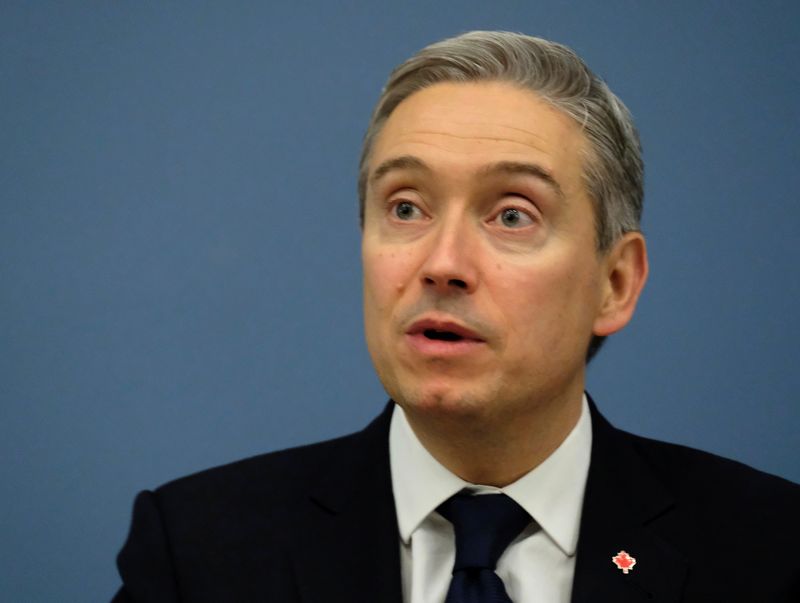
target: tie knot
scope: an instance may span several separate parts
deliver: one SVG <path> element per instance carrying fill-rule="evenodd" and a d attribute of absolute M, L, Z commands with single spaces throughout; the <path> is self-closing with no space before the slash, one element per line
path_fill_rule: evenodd
<path fill-rule="evenodd" d="M 437 509 L 440 514 L 453 524 L 455 534 L 456 556 L 454 571 L 466 569 L 495 569 L 498 560 L 503 552 L 531 520 L 530 515 L 514 501 L 504 494 L 471 495 L 467 492 L 462 491 L 441 504 Z"/>

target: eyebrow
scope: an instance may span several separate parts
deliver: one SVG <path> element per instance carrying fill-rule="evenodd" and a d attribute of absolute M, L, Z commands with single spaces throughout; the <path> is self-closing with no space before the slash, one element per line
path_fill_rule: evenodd
<path fill-rule="evenodd" d="M 413 170 L 430 172 L 431 170 L 427 164 L 417 157 L 410 155 L 405 155 L 388 159 L 380 164 L 369 178 L 370 185 L 374 185 L 389 173 L 398 170 Z"/>
<path fill-rule="evenodd" d="M 561 187 L 550 171 L 540 165 L 532 163 L 511 161 L 501 161 L 481 167 L 478 173 L 482 178 L 498 174 L 518 174 L 531 176 L 541 181 L 555 192 L 560 199 L 564 200 L 565 196 Z M 398 170 L 411 170 L 429 172 L 433 170 L 423 161 L 417 157 L 410 155 L 404 155 L 388 159 L 380 164 L 369 178 L 369 183 L 373 186 L 390 172 Z"/>
<path fill-rule="evenodd" d="M 538 164 L 524 162 L 506 161 L 502 161 L 482 167 L 479 171 L 479 175 L 484 176 L 489 176 L 497 174 L 518 174 L 531 176 L 541 181 L 555 192 L 560 199 L 564 200 L 565 196 L 561 187 L 550 171 Z"/>

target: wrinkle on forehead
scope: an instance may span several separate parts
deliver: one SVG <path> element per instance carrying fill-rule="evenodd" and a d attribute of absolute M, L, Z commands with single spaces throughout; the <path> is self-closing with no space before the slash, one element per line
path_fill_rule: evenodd
<path fill-rule="evenodd" d="M 523 144 L 539 150 L 543 147 L 564 147 L 571 143 L 581 145 L 583 134 L 573 119 L 551 105 L 531 91 L 500 83 L 440 83 L 416 92 L 400 103 L 384 125 L 378 139 L 392 138 L 399 140 L 415 135 L 432 135 L 464 140 L 485 140 Z M 498 112 L 486 113 L 486 104 L 470 106 L 470 88 L 481 88 L 496 97 Z"/>
<path fill-rule="evenodd" d="M 480 140 L 502 143 L 512 143 L 528 146 L 538 150 L 547 145 L 549 137 L 522 127 L 509 124 L 491 123 L 486 123 L 486 116 L 480 115 L 474 120 L 458 120 L 443 116 L 441 120 L 427 117 L 421 119 L 413 118 L 403 131 L 394 133 L 399 142 L 415 136 L 440 136 L 446 138 L 465 141 Z M 393 129 L 390 124 L 388 129 Z"/>
<path fill-rule="evenodd" d="M 435 130 L 407 130 L 393 137 L 392 141 L 383 148 L 384 154 L 400 153 L 401 148 L 403 154 L 411 152 L 413 148 L 429 148 L 457 156 L 474 157 L 490 154 L 497 158 L 506 157 L 521 160 L 530 159 L 533 150 L 537 163 L 544 164 L 550 171 L 553 160 L 553 145 L 548 144 L 546 139 L 532 133 L 526 140 L 512 139 L 491 133 L 475 134 Z"/>
<path fill-rule="evenodd" d="M 501 136 L 497 136 L 474 134 L 459 134 L 451 132 L 419 129 L 399 135 L 398 139 L 402 141 L 407 138 L 413 138 L 414 135 L 419 135 L 428 136 L 426 135 L 439 136 L 462 140 L 486 140 L 496 142 L 510 142 L 538 148 L 537 146 L 524 141 L 516 140 Z M 520 128 L 514 128 L 508 127 L 508 129 L 516 130 L 531 138 L 544 142 L 545 138 L 534 133 Z M 467 124 L 471 127 L 475 124 Z"/>

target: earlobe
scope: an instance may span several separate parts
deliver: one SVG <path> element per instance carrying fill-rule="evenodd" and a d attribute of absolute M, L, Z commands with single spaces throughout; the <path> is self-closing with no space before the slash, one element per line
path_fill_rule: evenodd
<path fill-rule="evenodd" d="M 648 263 L 645 239 L 640 232 L 630 232 L 621 237 L 606 255 L 604 263 L 604 292 L 600 310 L 594 324 L 593 334 L 600 336 L 610 335 L 622 329 L 631 319 L 648 274 Z"/>

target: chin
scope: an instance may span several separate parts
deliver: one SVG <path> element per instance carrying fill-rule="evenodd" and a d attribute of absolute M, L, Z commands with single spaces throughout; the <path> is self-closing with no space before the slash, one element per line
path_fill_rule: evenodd
<path fill-rule="evenodd" d="M 477 392 L 450 384 L 441 383 L 433 383 L 419 384 L 410 388 L 402 386 L 393 398 L 407 412 L 419 415 L 437 416 L 441 418 L 450 417 L 478 417 L 486 414 L 487 409 L 487 400 L 492 398 L 485 395 L 481 395 Z"/>

